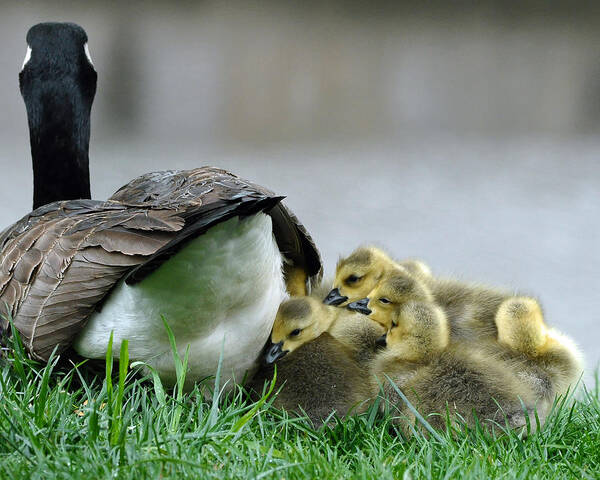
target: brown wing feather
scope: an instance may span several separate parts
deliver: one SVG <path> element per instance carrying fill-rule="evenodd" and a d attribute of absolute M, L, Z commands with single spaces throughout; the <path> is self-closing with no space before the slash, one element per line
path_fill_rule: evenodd
<path fill-rule="evenodd" d="M 292 262 L 304 267 L 313 280 L 321 275 L 320 256 L 309 235 L 293 214 L 268 190 L 246 181 L 226 171 L 210 167 L 187 171 L 154 172 L 137 178 L 117 191 L 107 202 L 80 200 L 53 203 L 37 209 L 0 234 L 0 326 L 6 330 L 9 314 L 31 355 L 45 361 L 58 344 L 60 351 L 68 347 L 94 310 L 120 279 L 140 266 L 151 263 L 155 268 L 185 242 L 204 232 L 207 226 L 222 221 L 230 215 L 250 214 L 261 209 L 269 211 L 273 217 L 274 233 L 283 254 Z"/>
<path fill-rule="evenodd" d="M 117 191 L 110 199 L 125 205 L 148 206 L 153 207 L 170 205 L 185 211 L 181 213 L 189 225 L 197 217 L 208 213 L 201 205 L 212 209 L 223 206 L 234 201 L 251 198 L 259 199 L 276 196 L 274 192 L 266 188 L 243 179 L 225 170 L 213 167 L 203 167 L 187 171 L 174 171 L 152 172 L 137 178 Z M 272 216 L 274 234 L 280 250 L 289 262 L 305 270 L 312 285 L 320 283 L 322 276 L 322 261 L 318 250 L 311 236 L 295 215 L 283 203 L 279 203 L 268 212 Z"/>
<path fill-rule="evenodd" d="M 51 209 L 44 207 L 45 213 L 34 212 L 19 222 L 9 231 L 5 232 L 0 267 L 0 311 L 5 314 L 2 325 L 6 329 L 7 313 L 11 315 L 27 349 L 36 358 L 46 360 L 57 344 L 61 350 L 67 347 L 104 296 L 129 269 L 144 262 L 149 256 L 168 242 L 183 225 L 183 220 L 170 210 L 135 209 L 99 202 L 81 209 L 69 202 L 59 202 Z"/>

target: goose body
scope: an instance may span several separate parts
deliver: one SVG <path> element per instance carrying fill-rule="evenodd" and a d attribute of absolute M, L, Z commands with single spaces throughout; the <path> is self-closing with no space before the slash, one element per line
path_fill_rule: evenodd
<path fill-rule="evenodd" d="M 201 236 L 191 241 L 179 252 L 141 282 L 129 286 L 121 279 L 99 312 L 94 312 L 74 342 L 74 348 L 80 355 L 90 358 L 104 358 L 109 333 L 113 332 L 116 348 L 125 339 L 129 339 L 129 354 L 132 358 L 141 359 L 155 368 L 164 379 L 175 379 L 171 348 L 162 320 L 163 316 L 173 330 L 182 358 L 188 343 L 190 347 L 188 380 L 199 380 L 215 372 L 222 348 L 225 353 L 224 357 L 223 372 L 241 380 L 245 372 L 250 369 L 269 335 L 278 306 L 287 294 L 282 276 L 282 258 L 273 237 L 270 216 L 262 213 L 243 219 L 233 218 L 217 225 Z M 164 285 L 176 285 L 174 289 Z"/>
<path fill-rule="evenodd" d="M 112 331 L 116 357 L 122 340 L 129 340 L 129 357 L 154 367 L 166 382 L 176 379 L 171 349 L 162 317 L 173 331 L 181 355 L 190 346 L 188 381 L 196 381 L 215 373 L 220 357 L 223 361 L 223 376 L 239 381 L 254 365 L 268 336 L 280 302 L 289 294 L 303 294 L 321 278 L 321 259 L 312 239 L 296 217 L 281 202 L 283 197 L 226 171 L 209 166 L 191 170 L 154 172 L 142 175 L 118 190 L 107 202 L 76 198 L 90 195 L 72 186 L 90 181 L 87 175 L 87 142 L 89 138 L 89 114 L 97 77 L 90 60 L 86 33 L 74 24 L 42 24 L 32 27 L 27 35 L 28 51 L 20 77 L 21 89 L 28 110 L 35 181 L 34 210 L 0 234 L 0 327 L 6 331 L 10 316 L 32 358 L 47 360 L 54 349 L 60 352 L 72 349 L 86 358 L 103 358 Z M 83 124 L 79 129 L 68 128 L 74 122 Z M 51 163 L 56 175 L 49 175 Z"/>

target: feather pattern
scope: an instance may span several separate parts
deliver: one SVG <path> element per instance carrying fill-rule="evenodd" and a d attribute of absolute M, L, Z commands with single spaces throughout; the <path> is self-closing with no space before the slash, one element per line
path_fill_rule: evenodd
<path fill-rule="evenodd" d="M 141 281 L 192 239 L 204 233 L 211 227 L 235 216 L 243 217 L 262 211 L 271 214 L 276 242 L 285 259 L 305 269 L 311 282 L 319 281 L 322 271 L 320 256 L 308 232 L 272 192 L 223 170 L 211 167 L 202 167 L 195 170 L 155 172 L 142 175 L 120 189 L 108 201 L 78 200 L 56 202 L 36 209 L 0 234 L 0 326 L 6 330 L 9 314 L 33 358 L 46 360 L 57 344 L 59 351 L 68 348 L 94 311 L 101 307 L 103 300 L 120 279 L 125 278 L 128 284 Z"/>

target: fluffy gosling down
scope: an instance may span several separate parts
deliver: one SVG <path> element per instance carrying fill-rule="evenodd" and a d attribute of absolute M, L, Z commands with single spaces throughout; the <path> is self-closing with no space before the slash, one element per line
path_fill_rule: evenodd
<path fill-rule="evenodd" d="M 324 303 L 328 305 L 339 306 L 344 306 L 361 299 L 365 298 L 368 294 L 390 270 L 401 268 L 409 274 L 419 278 L 431 277 L 431 272 L 428 266 L 419 260 L 407 260 L 400 262 L 396 262 L 384 251 L 376 247 L 368 247 L 359 247 L 347 257 L 339 260 L 336 267 L 336 273 L 332 288 L 325 298 Z"/>
<path fill-rule="evenodd" d="M 452 336 L 466 340 L 497 339 L 495 315 L 502 303 L 514 296 L 510 292 L 433 276 L 430 270 L 424 263 L 414 260 L 396 262 L 385 252 L 375 247 L 360 247 L 347 257 L 338 262 L 332 291 L 325 298 L 324 303 L 343 306 L 370 316 L 374 320 L 381 323 L 387 309 L 392 308 L 387 298 L 392 295 L 401 303 L 409 301 L 421 301 L 434 302 L 444 310 L 449 321 Z M 383 323 L 387 330 L 391 325 Z"/>
<path fill-rule="evenodd" d="M 369 370 L 355 360 L 354 352 L 325 331 L 313 340 L 301 345 L 275 363 L 264 364 L 246 386 L 255 400 L 263 394 L 267 384 L 276 375 L 275 391 L 279 393 L 272 399 L 275 407 L 291 412 L 304 413 L 315 427 L 319 427 L 335 414 L 340 417 L 353 413 L 362 413 L 368 406 L 370 400 L 376 396 L 378 386 Z"/>
<path fill-rule="evenodd" d="M 447 311 L 434 302 L 406 301 L 406 291 L 415 289 L 402 271 L 400 278 L 392 276 L 380 282 L 370 295 L 377 302 L 369 316 L 376 316 L 378 323 L 390 326 L 386 337 L 387 349 L 378 355 L 374 363 L 374 370 L 381 380 L 382 374 L 387 374 L 412 402 L 416 402 L 426 414 L 443 413 L 449 405 L 469 423 L 474 421 L 473 413 L 481 420 L 497 421 L 505 416 L 510 427 L 520 427 L 526 423 L 521 401 L 530 416 L 535 408 L 542 423 L 556 395 L 562 395 L 578 380 L 582 370 L 580 354 L 570 340 L 546 326 L 538 303 L 534 299 L 515 297 L 504 300 L 494 318 L 498 337 L 497 342 L 481 341 L 473 344 L 453 337 Z M 394 397 L 395 389 L 388 384 L 387 393 Z M 439 417 L 432 422 L 442 427 L 445 423 Z"/>
<path fill-rule="evenodd" d="M 449 321 L 451 337 L 458 340 L 480 344 L 482 341 L 507 344 L 520 351 L 528 349 L 525 344 L 515 346 L 520 340 L 516 325 L 510 318 L 523 314 L 523 309 L 515 307 L 521 305 L 534 312 L 538 322 L 544 323 L 543 313 L 539 304 L 534 298 L 516 295 L 506 290 L 434 276 L 428 266 L 417 260 L 396 262 L 387 253 L 375 247 L 360 247 L 347 257 L 338 262 L 333 288 L 324 299 L 325 304 L 344 306 L 367 315 L 389 330 L 389 310 L 408 301 L 420 301 L 433 302 L 443 309 Z M 504 336 L 499 336 L 498 323 L 505 323 Z"/>
<path fill-rule="evenodd" d="M 376 341 L 384 332 L 383 328 L 363 315 L 324 305 L 316 298 L 304 297 L 289 300 L 281 304 L 273 328 L 270 345 L 265 348 L 264 365 L 249 384 L 249 390 L 261 394 L 265 381 L 273 378 L 276 363 L 276 388 L 280 391 L 274 400 L 274 405 L 287 410 L 304 412 L 315 426 L 321 425 L 334 413 L 342 417 L 351 412 L 362 412 L 377 392 L 376 382 L 368 367 L 376 355 Z"/>
<path fill-rule="evenodd" d="M 373 372 L 382 384 L 387 398 L 401 412 L 397 418 L 406 434 L 412 432 L 409 426 L 415 419 L 413 413 L 403 401 L 390 381 L 405 394 L 408 399 L 434 428 L 443 429 L 446 425 L 446 411 L 452 423 L 460 419 L 473 427 L 476 417 L 483 424 L 504 425 L 505 419 L 511 429 L 526 425 L 524 408 L 532 421 L 536 400 L 535 393 L 492 358 L 480 355 L 476 352 L 464 349 L 450 341 L 449 328 L 444 312 L 438 307 L 430 303 L 410 302 L 399 308 L 385 340 L 386 347 L 376 358 L 373 364 Z"/>

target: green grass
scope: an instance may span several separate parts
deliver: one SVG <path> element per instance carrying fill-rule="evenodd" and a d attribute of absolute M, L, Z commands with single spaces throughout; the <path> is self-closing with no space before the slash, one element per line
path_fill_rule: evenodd
<path fill-rule="evenodd" d="M 204 400 L 202 391 L 207 385 L 199 385 L 190 393 L 182 391 L 187 359 L 176 358 L 180 383 L 171 391 L 165 391 L 155 374 L 141 379 L 127 369 L 127 348 L 121 348 L 119 365 L 107 362 L 107 375 L 103 378 L 93 375 L 81 366 L 59 369 L 55 357 L 45 367 L 27 360 L 19 343 L 15 342 L 13 351 L 0 360 L 0 478 L 91 478 L 143 479 L 148 478 L 320 478 L 458 478 L 597 478 L 600 474 L 600 404 L 598 388 L 559 402 L 542 430 L 525 438 L 513 433 L 499 436 L 477 430 L 414 437 L 407 441 L 402 439 L 393 425 L 391 416 L 380 415 L 374 408 L 362 415 L 340 420 L 334 418 L 328 426 L 315 431 L 303 420 L 274 409 L 266 395 L 259 403 L 250 403 L 240 389 L 226 396 L 215 389 L 211 402 Z"/>

